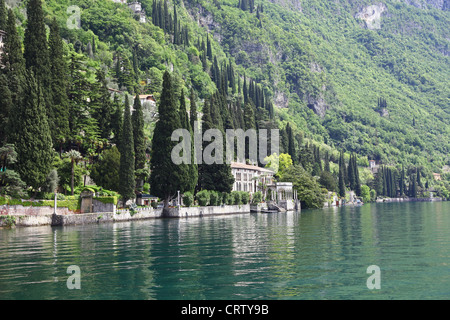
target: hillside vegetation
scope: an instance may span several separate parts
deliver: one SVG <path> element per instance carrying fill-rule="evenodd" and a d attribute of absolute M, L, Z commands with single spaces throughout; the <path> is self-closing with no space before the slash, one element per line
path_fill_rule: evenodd
<path fill-rule="evenodd" d="M 396 169 L 397 179 L 403 165 L 411 177 L 418 171 L 428 181 L 433 179 L 433 172 L 445 175 L 450 165 L 450 94 L 449 37 L 450 20 L 448 1 L 405 1 L 387 0 L 375 2 L 364 0 L 331 1 L 317 0 L 140 0 L 146 15 L 145 24 L 126 5 L 108 0 L 47 0 L 43 2 L 45 25 L 51 26 L 55 18 L 64 44 L 62 49 L 68 68 L 68 89 L 70 131 L 60 138 L 51 132 L 54 148 L 60 152 L 76 148 L 90 165 L 95 164 L 103 150 L 111 144 L 117 144 L 124 102 L 128 100 L 131 106 L 135 94 L 153 94 L 158 104 L 163 90 L 163 74 L 170 71 L 173 100 L 180 101 L 185 94 L 188 99 L 187 109 L 196 104 L 201 118 L 204 101 L 220 101 L 218 120 L 223 128 L 280 128 L 282 140 L 281 151 L 290 155 L 294 164 L 312 163 L 304 168 L 314 176 L 314 161 L 331 161 L 331 171 L 337 181 L 340 151 L 345 151 L 345 159 L 356 153 L 359 167 L 367 167 L 369 158 Z M 145 150 L 151 156 L 153 133 L 158 116 L 155 107 L 144 105 Z M 24 41 L 27 27 L 26 2 L 5 0 L 14 11 L 19 38 Z M 126 95 L 116 95 L 112 106 L 102 100 L 107 88 L 121 91 Z M 363 182 L 370 184 L 373 178 L 368 173 Z M 79 26 L 75 23 L 79 8 Z M 253 105 L 247 108 L 249 99 Z"/>

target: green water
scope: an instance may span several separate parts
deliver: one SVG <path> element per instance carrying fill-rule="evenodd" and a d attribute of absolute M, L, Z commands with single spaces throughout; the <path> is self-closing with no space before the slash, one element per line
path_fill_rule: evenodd
<path fill-rule="evenodd" d="M 0 299 L 450 299 L 450 202 L 426 203 L 374 204 L 364 206 L 305 211 L 301 213 L 251 214 L 202 218 L 174 219 L 64 227 L 33 227 L 0 230 Z M 366 270 L 372 264 L 380 267 L 381 289 L 368 289 L 366 282 L 369 275 Z M 70 277 L 66 269 L 72 265 L 79 265 L 81 289 L 68 290 L 66 281 Z"/>

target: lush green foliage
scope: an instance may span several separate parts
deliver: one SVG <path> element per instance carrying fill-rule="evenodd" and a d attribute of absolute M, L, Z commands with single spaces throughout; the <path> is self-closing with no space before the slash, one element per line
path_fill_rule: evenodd
<path fill-rule="evenodd" d="M 252 196 L 251 203 L 253 204 L 257 204 L 261 202 L 262 202 L 262 192 L 260 191 L 258 191 L 252 194 Z"/>
<path fill-rule="evenodd" d="M 196 195 L 197 200 L 199 205 L 202 206 L 207 206 L 209 203 L 210 199 L 210 195 L 208 190 L 200 190 Z"/>
<path fill-rule="evenodd" d="M 190 192 L 188 191 L 184 193 L 182 198 L 183 200 L 183 204 L 187 207 L 191 207 L 194 202 L 194 195 Z"/>
<path fill-rule="evenodd" d="M 47 188 L 50 170 L 57 167 L 60 187 L 68 191 L 73 176 L 75 191 L 82 186 L 82 175 L 89 174 L 104 188 L 117 189 L 101 178 L 100 167 L 105 166 L 102 153 L 116 143 L 122 155 L 128 197 L 134 197 L 135 189 L 140 190 L 147 177 L 145 153 L 150 153 L 153 163 L 164 163 L 158 152 L 169 155 L 173 143 L 167 139 L 174 128 L 192 129 L 198 111 L 203 113 L 204 131 L 209 128 L 224 130 L 231 128 L 280 128 L 281 141 L 278 178 L 283 178 L 284 172 L 302 166 L 308 179 L 312 177 L 329 190 L 339 190 L 344 197 L 347 187 L 362 195 L 361 184 L 366 184 L 381 196 L 409 195 L 415 197 L 434 188 L 438 195 L 446 196 L 450 188 L 447 181 L 434 182 L 432 172 L 443 172 L 444 165 L 449 165 L 450 143 L 448 41 L 449 18 L 445 11 L 414 8 L 403 1 L 385 0 L 386 10 L 381 19 L 381 30 L 367 30 L 355 16 L 362 6 L 371 4 L 368 0 L 335 2 L 320 0 L 306 1 L 292 5 L 279 1 L 225 0 L 141 1 L 147 13 L 147 23 L 140 23 L 127 6 L 109 1 L 79 0 L 46 0 L 40 8 L 41 0 L 29 0 L 8 11 L 0 0 L 0 27 L 8 31 L 2 59 L 5 66 L 0 73 L 0 144 L 13 143 L 18 154 L 17 161 L 2 174 L 2 193 L 12 194 L 31 186 L 35 191 Z M 193 190 L 196 182 L 197 167 L 160 167 L 152 166 L 151 192 L 167 200 L 179 191 Z M 232 179 L 228 165 L 199 167 L 199 189 L 217 190 L 226 194 L 231 191 Z M 128 113 L 127 96 L 138 92 L 154 94 L 160 111 L 135 103 L 132 125 L 124 125 L 124 112 Z M 80 164 L 64 160 L 52 162 L 52 145 L 57 152 L 76 150 L 83 156 Z M 71 4 L 82 8 L 81 28 L 69 29 L 66 23 L 70 15 L 66 10 Z M 381 161 L 388 168 L 374 177 L 367 169 L 369 158 Z M 170 70 L 171 87 L 164 92 L 165 72 Z M 108 88 L 119 90 L 112 101 Z M 189 92 L 189 111 L 183 92 Z M 49 38 L 45 36 L 46 24 L 50 26 Z M 133 137 L 133 153 L 127 150 Z M 174 181 L 175 185 L 165 188 L 168 181 Z M 35 80 L 28 75 L 33 69 Z M 27 21 L 22 9 L 27 9 Z"/>
<path fill-rule="evenodd" d="M 325 202 L 325 198 L 323 194 L 319 184 L 302 166 L 298 165 L 293 165 L 287 169 L 283 175 L 283 181 L 292 182 L 295 190 L 297 190 L 298 196 L 301 202 L 302 208 L 322 208 Z"/>
<path fill-rule="evenodd" d="M 96 184 L 106 189 L 110 190 L 119 191 L 120 179 L 119 181 L 120 159 L 120 152 L 115 146 L 110 149 L 103 151 L 99 157 L 99 160 L 92 165 L 90 175 Z"/>

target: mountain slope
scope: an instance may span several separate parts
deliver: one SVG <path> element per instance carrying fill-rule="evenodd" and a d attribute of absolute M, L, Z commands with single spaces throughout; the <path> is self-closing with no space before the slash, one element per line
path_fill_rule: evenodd
<path fill-rule="evenodd" d="M 209 39 L 213 53 L 219 62 L 230 61 L 235 65 L 237 77 L 242 80 L 244 75 L 260 84 L 276 106 L 280 128 L 290 121 L 295 133 L 334 151 L 342 149 L 389 164 L 411 164 L 425 167 L 429 171 L 440 172 L 444 165 L 450 165 L 450 127 L 448 31 L 450 24 L 448 1 L 416 0 L 395 1 L 387 0 L 374 2 L 363 0 L 332 1 L 320 0 L 261 0 L 193 0 L 161 1 L 172 14 L 175 4 L 181 27 L 188 30 L 189 44 L 173 45 L 173 35 L 152 24 L 153 0 L 141 0 L 147 15 L 147 23 L 142 24 L 125 5 L 108 0 L 101 1 L 85 0 L 48 0 L 44 2 L 48 20 L 56 16 L 62 28 L 63 38 L 72 46 L 77 47 L 91 57 L 89 64 L 107 70 L 110 87 L 119 89 L 114 73 L 117 57 L 125 57 L 133 63 L 139 81 L 146 80 L 141 90 L 159 97 L 164 69 L 173 71 L 177 97 L 183 87 L 188 90 L 193 87 L 201 101 L 217 90 L 211 78 L 212 60 L 206 61 L 206 68 L 202 66 L 202 49 L 200 43 Z M 71 14 L 66 11 L 71 4 L 81 7 L 81 29 L 69 29 L 66 23 Z M 21 22 L 26 23 L 22 3 L 15 10 Z M 96 55 L 90 55 L 87 50 L 95 41 Z M 379 104 L 380 99 L 385 99 L 386 106 Z"/>
<path fill-rule="evenodd" d="M 389 163 L 414 163 L 439 169 L 448 162 L 450 128 L 448 32 L 450 25 L 449 12 L 434 7 L 447 8 L 445 2 L 428 1 L 431 5 L 417 8 L 410 2 L 389 1 L 377 2 L 376 6 L 384 8 L 378 20 L 379 28 L 368 29 L 366 22 L 357 16 L 374 2 L 366 1 L 293 1 L 275 0 L 270 3 L 262 0 L 263 13 L 238 9 L 238 1 L 202 1 L 190 3 L 187 9 L 198 22 L 209 21 L 205 26 L 226 51 L 235 58 L 237 63 L 247 68 L 251 77 L 265 84 L 267 89 L 272 93 L 277 107 L 289 109 L 281 111 L 282 118 L 291 120 L 297 124 L 297 128 L 311 135 L 315 139 Z M 382 96 L 387 100 L 387 110 L 379 110 L 377 103 Z"/>

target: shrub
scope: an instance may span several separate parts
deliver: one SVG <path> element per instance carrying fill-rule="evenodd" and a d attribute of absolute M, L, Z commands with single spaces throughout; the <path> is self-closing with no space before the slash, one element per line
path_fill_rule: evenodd
<path fill-rule="evenodd" d="M 376 201 L 377 195 L 376 190 L 372 189 L 370 191 L 370 199 L 372 202 Z"/>
<path fill-rule="evenodd" d="M 210 199 L 209 191 L 207 190 L 202 190 L 197 193 L 197 199 L 200 206 L 207 206 Z"/>
<path fill-rule="evenodd" d="M 210 191 L 210 196 L 209 205 L 212 206 L 216 206 L 221 204 L 221 197 L 219 193 L 215 191 Z"/>
<path fill-rule="evenodd" d="M 7 227 L 5 228 L 10 228 L 14 226 L 16 223 L 16 217 L 14 216 L 7 215 L 5 216 L 0 216 L 0 226 Z"/>
<path fill-rule="evenodd" d="M 233 205 L 234 203 L 234 198 L 232 194 L 231 193 L 227 193 L 226 196 L 225 204 L 226 203 L 228 205 Z"/>
<path fill-rule="evenodd" d="M 114 196 L 106 196 L 104 197 L 94 197 L 93 199 L 101 202 L 105 204 L 112 203 L 116 205 L 117 205 L 118 201 L 118 197 Z"/>
<path fill-rule="evenodd" d="M 183 204 L 187 207 L 191 207 L 194 202 L 194 197 L 192 193 L 190 192 L 184 192 L 182 200 L 183 200 Z"/>
<path fill-rule="evenodd" d="M 249 203 L 250 196 L 248 192 L 242 191 L 240 191 L 241 197 L 241 201 L 243 205 L 244 203 L 244 205 Z"/>
<path fill-rule="evenodd" d="M 221 194 L 221 204 L 227 204 L 228 194 L 229 193 L 223 192 Z"/>
<path fill-rule="evenodd" d="M 258 191 L 254 193 L 252 197 L 252 204 L 257 204 L 261 202 L 262 202 L 262 192 L 260 191 Z"/>
<path fill-rule="evenodd" d="M 0 197 L 0 205 L 4 205 L 8 204 L 8 198 L 4 197 Z"/>
<path fill-rule="evenodd" d="M 151 201 L 151 207 L 154 209 L 156 209 L 158 205 L 158 202 L 157 201 L 153 201 L 152 203 Z"/>
<path fill-rule="evenodd" d="M 240 205 L 241 203 L 241 193 L 238 191 L 233 191 L 232 190 L 231 195 L 233 199 L 233 204 L 236 205 Z"/>

